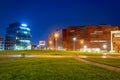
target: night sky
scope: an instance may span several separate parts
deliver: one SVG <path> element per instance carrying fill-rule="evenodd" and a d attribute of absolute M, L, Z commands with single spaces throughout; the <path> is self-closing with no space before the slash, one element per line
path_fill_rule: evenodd
<path fill-rule="evenodd" d="M 38 41 L 41 40 L 46 40 L 48 34 L 56 30 L 56 29 L 60 29 L 65 28 L 69 26 L 82 25 L 90 25 L 105 24 L 120 25 L 120 0 L 0 0 L 0 35 L 5 36 L 6 28 L 11 23 L 18 22 L 25 23 L 31 26 L 32 32 L 32 43 L 34 44 L 38 44 Z"/>

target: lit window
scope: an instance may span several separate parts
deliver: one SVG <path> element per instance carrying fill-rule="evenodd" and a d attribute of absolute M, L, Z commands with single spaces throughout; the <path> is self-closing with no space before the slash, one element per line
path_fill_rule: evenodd
<path fill-rule="evenodd" d="M 24 31 L 24 34 L 27 34 L 29 32 Z"/>
<path fill-rule="evenodd" d="M 25 27 L 28 25 L 26 24 L 20 24 Z"/>

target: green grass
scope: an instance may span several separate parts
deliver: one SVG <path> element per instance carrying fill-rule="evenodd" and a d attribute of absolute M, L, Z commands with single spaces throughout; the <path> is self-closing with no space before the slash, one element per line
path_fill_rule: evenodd
<path fill-rule="evenodd" d="M 76 54 L 81 55 L 85 56 L 83 55 L 88 56 L 101 56 L 105 54 L 101 52 L 97 53 L 99 52 L 87 52 L 73 51 L 61 51 L 57 50 L 59 51 L 51 50 L 18 50 L 14 51 L 14 50 L 9 51 L 11 50 L 7 50 L 5 51 L 0 51 L 0 55 L 14 54 L 29 54 L 42 55 L 73 55 Z M 111 56 L 120 56 L 120 54 L 114 53 L 110 54 L 110 53 L 106 55 Z"/>
<path fill-rule="evenodd" d="M 95 56 L 93 55 L 97 56 L 104 55 L 101 53 L 95 53 L 91 52 L 93 53 L 87 52 L 73 51 L 61 51 L 47 50 L 24 50 L 26 51 L 22 50 L 24 51 L 0 51 L 0 54 L 4 55 L 7 54 L 33 54 L 46 55 L 72 55 L 76 54 L 81 55 L 88 55 L 88 56 L 90 55 Z"/>
<path fill-rule="evenodd" d="M 7 57 L 0 57 L 0 61 L 8 60 L 12 59 L 16 59 L 17 58 Z"/>
<path fill-rule="evenodd" d="M 108 65 L 118 67 L 120 68 L 120 59 L 116 58 L 86 58 L 86 60 L 87 60 L 99 63 Z"/>
<path fill-rule="evenodd" d="M 120 53 L 108 53 L 110 54 L 106 54 L 109 56 L 120 56 Z"/>
<path fill-rule="evenodd" d="M 60 54 L 66 54 L 63 52 L 66 52 L 67 55 L 67 53 L 71 54 L 72 52 L 73 51 L 61 51 L 47 50 L 17 50 L 19 51 L 15 50 L 17 51 L 10 50 L 12 51 L 8 50 L 9 51 L 5 50 L 7 51 L 0 51 L 0 54 L 24 54 L 22 53 L 27 54 L 57 54 L 55 55 Z"/>
<path fill-rule="evenodd" d="M 83 63 L 70 58 L 63 58 L 59 59 L 55 58 L 21 58 L 16 60 L 8 61 L 0 63 L 0 80 L 120 80 L 120 72 L 108 70 L 103 68 L 97 67 L 96 66 Z"/>

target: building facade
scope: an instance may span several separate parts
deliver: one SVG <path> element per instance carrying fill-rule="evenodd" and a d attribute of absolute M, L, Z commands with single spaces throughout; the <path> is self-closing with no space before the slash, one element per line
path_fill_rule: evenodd
<path fill-rule="evenodd" d="M 0 36 L 0 51 L 4 50 L 4 42 L 2 36 Z"/>
<path fill-rule="evenodd" d="M 88 51 L 90 52 L 93 51 L 97 52 L 102 51 L 109 51 L 111 50 L 111 31 L 120 31 L 120 26 L 114 26 L 103 24 L 95 26 L 71 26 L 67 28 L 62 30 L 62 48 L 68 50 L 74 50 L 75 47 L 75 50 Z M 120 45 L 119 42 L 120 35 L 118 38 L 118 35 L 116 39 L 118 40 L 117 44 L 115 40 L 112 42 L 113 44 L 113 49 L 116 50 L 115 47 L 118 46 L 118 49 Z M 73 40 L 73 38 L 76 38 L 76 40 Z"/>
<path fill-rule="evenodd" d="M 30 27 L 25 24 L 17 23 L 12 23 L 14 24 L 10 24 L 6 31 L 5 44 L 5 50 L 30 50 L 31 48 L 31 40 L 32 34 L 31 36 L 31 31 Z"/>

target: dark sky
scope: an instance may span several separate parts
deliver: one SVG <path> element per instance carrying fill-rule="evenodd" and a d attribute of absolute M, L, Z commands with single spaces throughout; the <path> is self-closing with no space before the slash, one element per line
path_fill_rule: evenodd
<path fill-rule="evenodd" d="M 34 44 L 38 44 L 38 41 L 41 40 L 45 40 L 48 34 L 57 29 L 60 29 L 68 27 L 66 26 L 79 25 L 90 25 L 105 24 L 120 25 L 120 0 L 0 0 L 0 35 L 5 36 L 6 28 L 11 23 L 18 22 L 25 23 L 31 26 L 32 32 L 32 43 Z"/>

